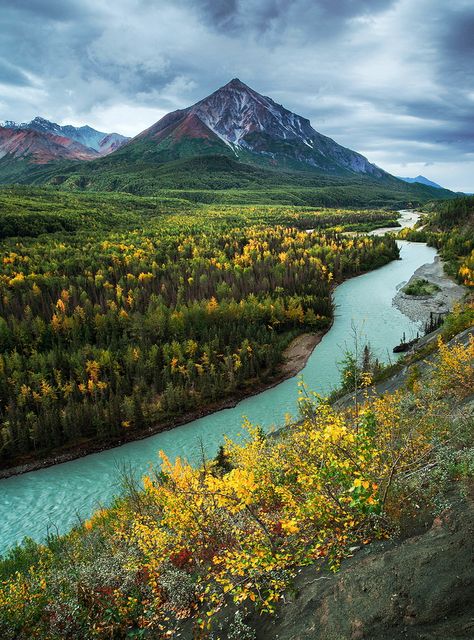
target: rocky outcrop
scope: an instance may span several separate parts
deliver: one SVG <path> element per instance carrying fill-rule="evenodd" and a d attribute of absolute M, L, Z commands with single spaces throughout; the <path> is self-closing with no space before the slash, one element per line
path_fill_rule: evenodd
<path fill-rule="evenodd" d="M 279 612 L 275 619 L 256 619 L 251 622 L 256 630 L 258 640 L 447 640 L 474 638 L 474 515 L 472 487 L 468 499 L 459 499 L 453 507 L 434 519 L 428 529 L 399 543 L 391 542 L 369 545 L 344 562 L 340 572 L 334 575 L 317 571 L 312 567 L 303 568 L 295 583 L 296 595 Z"/>

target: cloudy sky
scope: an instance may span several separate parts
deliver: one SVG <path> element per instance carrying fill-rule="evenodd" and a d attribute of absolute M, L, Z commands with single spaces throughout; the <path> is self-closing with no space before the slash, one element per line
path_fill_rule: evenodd
<path fill-rule="evenodd" d="M 99 0 L 0 0 L 0 120 L 26 121 L 39 114 L 61 124 L 89 124 L 99 129 L 135 135 L 171 110 L 192 104 L 235 77 L 299 114 L 308 117 L 316 130 L 357 151 L 396 175 L 414 176 L 420 173 L 452 189 L 474 191 L 474 1 L 465 0 Z"/>

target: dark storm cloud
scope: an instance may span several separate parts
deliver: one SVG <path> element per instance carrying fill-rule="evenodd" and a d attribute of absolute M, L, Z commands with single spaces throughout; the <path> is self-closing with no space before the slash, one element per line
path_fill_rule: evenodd
<path fill-rule="evenodd" d="M 17 12 L 25 12 L 40 18 L 56 21 L 61 21 L 74 19 L 83 16 L 84 12 L 83 3 L 79 0 L 2 0 L 1 7 L 2 13 L 9 10 L 13 10 Z"/>
<path fill-rule="evenodd" d="M 467 182 L 474 171 L 474 4 L 469 0 L 316 0 L 65 0 L 0 0 L 0 119 L 24 120 L 39 114 L 60 122 L 89 123 L 103 130 L 121 130 L 129 134 L 137 133 L 169 110 L 192 104 L 235 76 L 294 111 L 311 119 L 314 128 L 361 152 L 396 173 L 401 165 L 414 166 L 430 163 L 448 176 L 459 175 Z"/>
<path fill-rule="evenodd" d="M 445 45 L 451 52 L 456 54 L 464 59 L 465 56 L 474 54 L 474 6 L 469 10 L 470 16 L 467 12 L 457 15 L 446 34 L 445 41 Z M 470 61 L 472 64 L 472 57 Z"/>
<path fill-rule="evenodd" d="M 276 34 L 296 25 L 302 32 L 310 32 L 322 25 L 324 29 L 317 34 L 324 37 L 328 35 L 328 29 L 340 29 L 344 28 L 345 21 L 355 16 L 385 9 L 392 4 L 394 0 L 368 0 L 357 2 L 350 0 L 296 0 L 289 2 L 285 0 L 224 0 L 220 3 L 213 0 L 199 0 L 190 4 L 199 6 L 203 15 L 214 27 L 235 33 L 242 29 L 253 29 L 261 33 L 272 31 Z"/>
<path fill-rule="evenodd" d="M 0 43 L 0 57 L 31 72 L 40 74 L 46 82 L 53 80 L 55 68 L 59 70 L 63 67 L 75 66 L 87 60 L 81 58 L 81 45 L 83 49 L 98 33 L 97 24 L 100 18 L 100 13 L 91 13 L 81 0 L 70 0 L 66 2 L 59 0 L 1 0 Z"/>
<path fill-rule="evenodd" d="M 467 82 L 471 83 L 471 89 L 474 82 L 474 5 L 472 5 L 463 11 L 456 12 L 445 21 L 440 28 L 439 39 L 439 46 L 442 53 L 442 58 L 439 62 L 438 68 L 443 79 L 446 78 L 450 80 L 450 84 L 458 83 L 462 87 Z"/>

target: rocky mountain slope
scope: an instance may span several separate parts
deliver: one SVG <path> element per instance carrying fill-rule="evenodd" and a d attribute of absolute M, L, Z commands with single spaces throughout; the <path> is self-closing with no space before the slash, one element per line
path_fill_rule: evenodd
<path fill-rule="evenodd" d="M 318 206 L 374 206 L 389 205 L 398 208 L 440 198 L 453 197 L 451 192 L 419 184 L 408 184 L 387 173 L 356 152 L 344 147 L 315 130 L 307 119 L 292 112 L 235 78 L 228 83 L 194 105 L 170 113 L 125 144 L 123 138 L 113 134 L 100 138 L 101 133 L 86 127 L 60 127 L 39 117 L 24 126 L 6 122 L 8 127 L 33 128 L 45 134 L 75 136 L 76 140 L 98 154 L 92 163 L 63 162 L 44 166 L 0 160 L 0 183 L 51 184 L 69 190 L 124 191 L 139 195 L 154 195 L 164 189 L 181 189 L 206 190 L 207 194 L 197 196 L 207 202 L 214 201 L 216 193 L 229 189 L 238 190 L 246 202 L 260 202 L 262 191 L 276 190 L 270 201 Z"/>
<path fill-rule="evenodd" d="M 133 146 L 138 145 L 142 150 L 144 144 L 153 145 L 154 154 L 161 150 L 163 160 L 179 158 L 198 154 L 221 153 L 242 161 L 277 167 L 288 167 L 301 170 L 311 169 L 332 174 L 343 174 L 350 172 L 384 179 L 388 174 L 368 161 L 364 156 L 340 145 L 331 139 L 317 132 L 311 125 L 308 119 L 291 112 L 268 97 L 261 95 L 236 78 L 191 107 L 169 113 L 148 129 L 137 136 L 128 146 L 127 153 L 133 153 Z"/>
<path fill-rule="evenodd" d="M 87 125 L 79 127 L 75 127 L 71 125 L 60 125 L 38 116 L 29 122 L 23 123 L 17 123 L 13 121 L 7 121 L 0 125 L 7 129 L 20 130 L 30 130 L 45 134 L 50 134 L 58 137 L 67 138 L 95 151 L 100 155 L 106 155 L 119 148 L 129 140 L 129 138 L 117 133 L 107 133 L 98 131 Z"/>
<path fill-rule="evenodd" d="M 28 181 L 31 175 L 50 167 L 55 167 L 59 164 L 74 161 L 74 167 L 79 162 L 90 161 L 112 153 L 128 141 L 128 138 L 115 133 L 106 133 L 100 132 L 88 126 L 74 127 L 70 125 L 62 126 L 39 117 L 35 117 L 31 122 L 18 124 L 12 121 L 6 121 L 0 125 L 0 180 L 4 183 L 14 183 Z"/>
<path fill-rule="evenodd" d="M 45 164 L 57 160 L 91 160 L 99 156 L 98 152 L 64 136 L 27 129 L 19 129 L 0 127 L 0 160 L 15 162 L 25 160 L 34 164 Z"/>

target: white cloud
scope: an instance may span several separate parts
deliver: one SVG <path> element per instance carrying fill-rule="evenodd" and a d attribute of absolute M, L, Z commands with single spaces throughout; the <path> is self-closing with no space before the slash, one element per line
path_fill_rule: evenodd
<path fill-rule="evenodd" d="M 109 132 L 114 131 L 132 137 L 147 128 L 166 114 L 165 110 L 156 109 L 149 107 L 138 106 L 134 104 L 126 104 L 122 103 L 109 106 L 105 106 L 100 105 L 91 110 L 87 121 L 89 125 L 98 130 Z M 57 123 L 62 124 L 71 124 L 75 126 L 80 126 L 84 124 L 83 118 L 77 119 L 74 113 L 67 115 Z"/>

